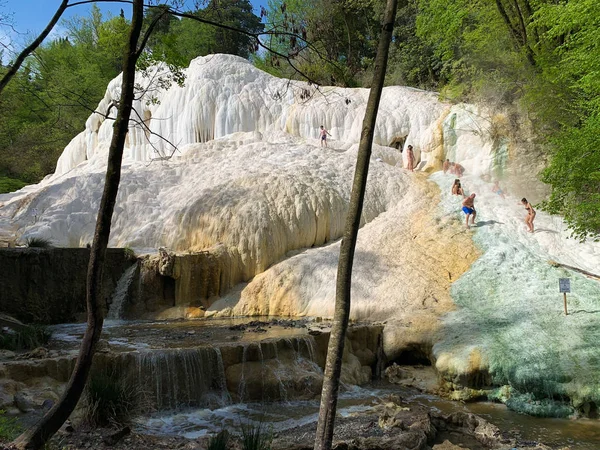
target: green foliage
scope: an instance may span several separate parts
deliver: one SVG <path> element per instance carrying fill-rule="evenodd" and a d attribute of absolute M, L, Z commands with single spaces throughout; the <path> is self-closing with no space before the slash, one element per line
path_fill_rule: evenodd
<path fill-rule="evenodd" d="M 18 422 L 15 418 L 6 416 L 6 412 L 4 410 L 0 410 L 0 443 L 7 443 L 13 440 L 21 433 L 22 429 Z"/>
<path fill-rule="evenodd" d="M 52 334 L 46 327 L 36 325 L 32 325 L 17 331 L 12 330 L 4 331 L 0 331 L 0 349 L 4 349 L 14 351 L 19 351 L 30 350 L 47 344 L 50 339 Z"/>
<path fill-rule="evenodd" d="M 222 430 L 216 435 L 211 437 L 208 442 L 207 450 L 226 450 L 230 439 L 230 435 L 226 430 Z"/>
<path fill-rule="evenodd" d="M 124 379 L 115 372 L 101 371 L 92 373 L 86 387 L 84 399 L 84 422 L 93 427 L 104 426 L 117 426 L 127 423 L 136 415 L 144 410 L 145 404 L 145 397 L 141 387 L 128 379 Z"/>
<path fill-rule="evenodd" d="M 554 137 L 550 163 L 548 167 L 542 172 L 542 180 L 552 186 L 552 192 L 549 199 L 542 204 L 543 208 L 552 213 L 564 215 L 565 220 L 570 226 L 575 237 L 582 239 L 591 236 L 596 238 L 600 237 L 600 114 L 596 114 L 585 119 L 580 126 L 566 127 L 563 132 Z"/>
<path fill-rule="evenodd" d="M 134 260 L 136 259 L 136 255 L 133 249 L 132 249 L 128 247 L 125 247 L 123 248 L 125 259 L 130 260 Z"/>
<path fill-rule="evenodd" d="M 103 97 L 108 83 L 120 73 L 123 54 L 127 41 L 129 22 L 124 16 L 104 17 L 97 6 L 93 5 L 91 12 L 87 17 L 76 16 L 61 23 L 67 34 L 40 47 L 33 56 L 27 59 L 23 67 L 0 96 L 0 189 L 13 189 L 13 183 L 5 188 L 4 176 L 28 183 L 35 183 L 54 170 L 59 156 L 67 144 L 84 129 L 86 120 Z M 187 66 L 193 58 L 211 53 L 232 53 L 246 58 L 255 51 L 255 44 L 251 37 L 224 30 L 189 19 L 179 20 L 170 15 L 165 15 L 160 20 L 138 65 L 139 70 L 143 71 L 158 61 L 166 61 L 173 74 L 155 81 L 159 87 L 183 83 L 183 74 L 179 67 Z M 262 32 L 263 28 L 260 18 L 254 15 L 249 0 L 209 2 L 205 8 L 191 12 L 200 17 L 254 33 Z M 146 18 L 146 29 L 160 9 L 149 7 Z M 6 70 L 0 64 L 0 75 Z"/>
<path fill-rule="evenodd" d="M 33 236 L 35 237 L 28 237 L 26 241 L 26 246 L 29 248 L 50 248 L 52 247 L 52 243 L 49 239 L 42 237 L 37 237 Z"/>
<path fill-rule="evenodd" d="M 265 430 L 263 421 L 262 421 L 257 424 L 247 423 L 240 423 L 241 434 L 242 434 L 241 440 L 242 450 L 270 450 L 273 437 L 271 430 Z"/>
<path fill-rule="evenodd" d="M 18 190 L 27 185 L 27 183 L 21 180 L 16 179 L 7 177 L 0 176 L 0 194 L 5 193 L 13 192 Z"/>
<path fill-rule="evenodd" d="M 165 61 L 170 64 L 187 67 L 192 59 L 210 54 L 223 53 L 236 55 L 246 58 L 257 51 L 255 40 L 250 36 L 207 24 L 188 18 L 177 19 L 171 16 L 167 16 L 159 21 L 156 31 L 148 44 L 148 48 L 154 58 Z M 210 0 L 204 8 L 187 12 L 199 18 L 256 34 L 261 33 L 264 28 L 260 18 L 253 14 L 251 3 L 247 0 Z M 150 23 L 159 10 L 155 9 L 148 9 L 145 19 L 146 23 Z"/>

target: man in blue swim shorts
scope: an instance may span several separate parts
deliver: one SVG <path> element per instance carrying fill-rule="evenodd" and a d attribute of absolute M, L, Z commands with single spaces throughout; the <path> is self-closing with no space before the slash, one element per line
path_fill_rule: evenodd
<path fill-rule="evenodd" d="M 473 193 L 462 201 L 462 210 L 466 215 L 466 221 L 465 223 L 467 228 L 469 228 L 469 217 L 471 217 L 471 225 L 474 225 L 474 221 L 476 216 L 476 211 L 474 207 L 474 200 L 477 194 Z"/>

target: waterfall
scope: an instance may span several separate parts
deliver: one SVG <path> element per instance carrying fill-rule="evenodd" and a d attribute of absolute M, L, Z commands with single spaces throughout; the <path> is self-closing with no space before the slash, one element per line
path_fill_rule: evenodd
<path fill-rule="evenodd" d="M 137 262 L 123 272 L 123 274 L 117 284 L 113 294 L 109 310 L 107 315 L 107 319 L 121 319 L 125 303 L 131 286 L 135 277 L 136 270 L 138 266 Z"/>
<path fill-rule="evenodd" d="M 182 407 L 199 406 L 222 406 L 230 401 L 226 386 L 222 357 L 219 349 L 211 347 L 199 347 L 201 348 L 157 350 L 123 353 L 117 358 L 106 363 L 114 365 L 114 369 L 123 377 L 127 378 L 141 389 L 152 405 L 158 410 L 178 409 Z"/>

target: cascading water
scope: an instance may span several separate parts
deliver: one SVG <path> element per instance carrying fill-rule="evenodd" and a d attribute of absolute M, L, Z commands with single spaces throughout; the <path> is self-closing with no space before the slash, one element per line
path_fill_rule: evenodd
<path fill-rule="evenodd" d="M 125 270 L 125 271 L 119 280 L 112 296 L 112 301 L 106 319 L 121 319 L 126 301 L 131 287 L 134 280 L 136 271 L 138 267 L 138 262 Z"/>
<path fill-rule="evenodd" d="M 219 405 L 226 404 L 229 400 L 223 367 L 222 357 L 219 349 L 211 347 L 201 347 L 201 348 L 157 350 L 122 353 L 116 358 L 107 361 L 106 364 L 122 377 L 126 378 L 139 387 L 157 410 L 177 409 L 181 407 Z"/>

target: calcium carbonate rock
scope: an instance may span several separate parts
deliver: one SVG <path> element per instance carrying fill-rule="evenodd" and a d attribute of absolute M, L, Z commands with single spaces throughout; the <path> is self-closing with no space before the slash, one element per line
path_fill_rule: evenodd
<path fill-rule="evenodd" d="M 520 195 L 536 182 L 516 182 L 519 173 L 533 179 L 538 163 L 508 138 L 510 120 L 472 105 L 450 105 L 439 101 L 435 93 L 400 87 L 386 87 L 382 96 L 353 273 L 351 318 L 386 323 L 382 346 L 390 361 L 415 348 L 431 348 L 430 361 L 446 381 L 478 390 L 485 384 L 507 385 L 553 397 L 571 398 L 574 407 L 600 402 L 600 361 L 595 300 L 600 297 L 598 282 L 547 264 L 549 259 L 593 272 L 600 264 L 600 243 L 572 241 L 563 220 L 538 211 L 535 234 L 525 233 Z M 206 315 L 274 315 L 332 317 L 337 263 L 368 89 L 319 88 L 273 77 L 235 56 L 213 55 L 195 59 L 187 70 L 185 87 L 152 90 L 156 102 L 144 94 L 135 102 L 126 145 L 121 185 L 113 219 L 110 244 L 155 253 L 161 246 L 178 257 L 162 271 L 179 280 L 179 296 L 201 289 L 205 294 Z M 82 247 L 92 240 L 114 120 L 104 117 L 120 94 L 120 78 L 115 78 L 83 131 L 64 149 L 55 174 L 16 193 L 0 196 L 0 235 L 4 241 L 35 236 L 50 238 L 55 245 Z M 454 176 L 438 172 L 427 178 L 448 157 L 466 168 L 463 185 L 468 193 L 476 193 L 477 225 L 466 230 L 459 197 L 449 194 Z M 572 277 L 571 314 L 564 318 L 556 280 Z M 415 174 L 402 170 L 405 145 L 414 145 L 419 169 Z M 321 124 L 333 135 L 328 148 L 320 147 L 317 133 Z M 206 282 L 194 277 L 193 266 L 206 267 Z M 501 179 L 505 197 L 491 191 L 494 179 Z M 145 262 L 157 274 L 159 264 L 150 257 Z M 353 373 L 359 377 L 364 365 L 354 364 Z"/>

